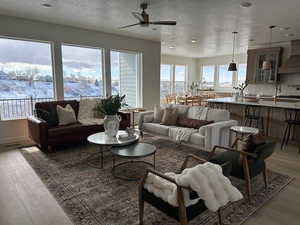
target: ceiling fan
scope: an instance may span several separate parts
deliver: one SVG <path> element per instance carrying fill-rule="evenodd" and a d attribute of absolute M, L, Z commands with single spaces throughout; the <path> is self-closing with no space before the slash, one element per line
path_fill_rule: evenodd
<path fill-rule="evenodd" d="M 143 27 L 147 27 L 150 25 L 176 25 L 176 21 L 149 21 L 149 15 L 145 10 L 147 9 L 148 5 L 147 3 L 142 3 L 141 2 L 140 7 L 142 10 L 142 12 L 140 13 L 136 12 L 132 12 L 132 15 L 140 22 L 133 24 L 120 27 L 120 29 L 128 28 L 129 27 L 136 26 L 138 25 Z"/>

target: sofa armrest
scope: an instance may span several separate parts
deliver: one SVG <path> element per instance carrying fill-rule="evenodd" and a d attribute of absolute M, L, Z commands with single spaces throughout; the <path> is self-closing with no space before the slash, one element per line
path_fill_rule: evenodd
<path fill-rule="evenodd" d="M 27 118 L 28 124 L 29 136 L 36 144 L 43 145 L 47 144 L 48 134 L 48 127 L 47 123 L 43 120 L 33 116 L 31 116 Z"/>
<path fill-rule="evenodd" d="M 120 112 L 117 114 L 121 116 L 120 128 L 121 130 L 125 130 L 127 127 L 131 127 L 131 113 L 127 112 Z"/>
<path fill-rule="evenodd" d="M 228 146 L 229 142 L 229 137 L 230 127 L 238 125 L 238 121 L 234 120 L 229 120 L 227 121 L 222 121 L 214 123 L 201 127 L 200 126 L 199 133 L 203 136 L 205 136 L 205 147 L 204 145 L 205 150 L 209 151 L 213 150 L 212 149 L 215 145 L 224 146 Z"/>
<path fill-rule="evenodd" d="M 141 131 L 142 129 L 143 123 L 146 122 L 145 119 L 147 118 L 150 120 L 147 120 L 147 122 L 152 122 L 154 118 L 154 112 L 152 111 L 148 111 L 144 112 L 141 112 L 139 116 L 139 120 L 138 127 Z"/>

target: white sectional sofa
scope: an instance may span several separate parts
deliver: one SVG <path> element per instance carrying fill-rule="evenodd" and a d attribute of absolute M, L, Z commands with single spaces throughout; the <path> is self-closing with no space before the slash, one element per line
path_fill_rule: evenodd
<path fill-rule="evenodd" d="M 211 151 L 214 145 L 228 146 L 229 142 L 229 128 L 239 123 L 235 120 L 230 120 L 230 112 L 226 110 L 203 107 L 204 106 L 196 106 L 174 105 L 162 105 L 161 108 L 162 109 L 167 107 L 176 108 L 179 117 L 186 117 L 192 119 L 214 121 L 213 123 L 201 127 L 194 133 L 190 137 L 188 142 L 186 143 L 207 151 Z M 171 126 L 161 125 L 159 121 L 155 121 L 154 115 L 154 111 L 149 111 L 140 114 L 139 125 L 139 129 L 144 132 L 166 137 L 172 137 L 172 132 L 176 131 L 176 126 Z"/>

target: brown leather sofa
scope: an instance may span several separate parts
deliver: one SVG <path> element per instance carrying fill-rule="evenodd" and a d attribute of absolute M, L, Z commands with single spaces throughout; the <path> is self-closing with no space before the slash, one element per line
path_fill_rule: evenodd
<path fill-rule="evenodd" d="M 75 143 L 86 141 L 88 136 L 94 133 L 104 131 L 103 125 L 83 125 L 79 122 L 74 124 L 57 126 L 52 127 L 48 126 L 47 122 L 35 116 L 28 117 L 28 122 L 29 136 L 41 150 L 46 150 L 51 149 L 56 146 L 64 144 Z M 35 109 L 40 109 L 49 111 L 56 109 L 57 104 L 64 107 L 68 104 L 70 104 L 74 110 L 77 118 L 79 109 L 79 102 L 76 100 L 62 101 L 40 102 L 35 104 Z M 119 112 L 122 119 L 120 125 L 120 129 L 123 130 L 130 126 L 130 113 L 123 113 Z"/>

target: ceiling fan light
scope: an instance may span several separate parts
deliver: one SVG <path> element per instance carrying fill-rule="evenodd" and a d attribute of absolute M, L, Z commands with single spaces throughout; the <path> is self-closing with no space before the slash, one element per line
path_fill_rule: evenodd
<path fill-rule="evenodd" d="M 271 70 L 272 68 L 271 62 L 267 60 L 265 60 L 264 62 L 263 60 L 262 69 L 263 70 Z"/>
<path fill-rule="evenodd" d="M 235 62 L 233 62 L 229 64 L 228 71 L 237 71 L 237 66 Z"/>

